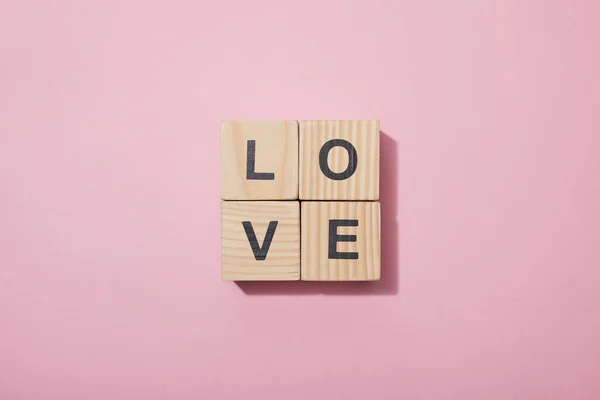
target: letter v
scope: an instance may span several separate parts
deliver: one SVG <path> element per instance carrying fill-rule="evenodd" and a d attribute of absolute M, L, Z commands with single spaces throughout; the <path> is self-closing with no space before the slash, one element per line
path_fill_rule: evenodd
<path fill-rule="evenodd" d="M 279 221 L 270 221 L 263 243 L 262 247 L 259 246 L 257 238 L 251 222 L 249 221 L 243 221 L 242 223 L 248 239 L 252 250 L 257 261 L 262 261 L 266 259 L 267 255 Z"/>

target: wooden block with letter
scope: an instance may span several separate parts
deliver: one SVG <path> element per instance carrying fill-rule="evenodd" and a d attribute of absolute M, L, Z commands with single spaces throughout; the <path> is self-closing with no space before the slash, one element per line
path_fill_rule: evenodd
<path fill-rule="evenodd" d="M 298 126 L 297 121 L 224 121 L 221 125 L 221 199 L 226 200 L 298 200 Z"/>
<path fill-rule="evenodd" d="M 222 225 L 222 241 L 221 245 L 222 255 L 222 279 L 232 281 L 257 280 L 298 280 L 300 275 L 300 206 L 298 201 L 221 201 Z"/>
<path fill-rule="evenodd" d="M 380 279 L 380 202 L 324 202 L 306 201 L 301 203 L 301 280 L 330 281 L 367 281 Z"/>
<path fill-rule="evenodd" d="M 299 121 L 300 159 L 300 200 L 379 200 L 379 160 L 380 156 L 379 121 L 375 120 L 330 120 L 326 121 Z"/>

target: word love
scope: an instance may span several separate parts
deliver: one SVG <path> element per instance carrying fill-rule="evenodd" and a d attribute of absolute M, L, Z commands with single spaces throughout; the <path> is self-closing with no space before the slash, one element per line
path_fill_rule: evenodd
<path fill-rule="evenodd" d="M 221 128 L 222 279 L 229 280 L 378 280 L 380 276 L 379 132 L 379 122 L 370 120 L 326 121 L 223 121 Z"/>

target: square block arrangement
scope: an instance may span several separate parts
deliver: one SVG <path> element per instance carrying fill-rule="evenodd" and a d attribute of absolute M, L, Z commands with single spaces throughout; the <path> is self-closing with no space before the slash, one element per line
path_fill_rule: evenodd
<path fill-rule="evenodd" d="M 292 121 L 223 121 L 221 127 L 222 279 L 230 281 L 261 280 L 360 281 L 379 280 L 381 267 L 380 251 L 379 158 L 379 121 L 368 120 Z"/>

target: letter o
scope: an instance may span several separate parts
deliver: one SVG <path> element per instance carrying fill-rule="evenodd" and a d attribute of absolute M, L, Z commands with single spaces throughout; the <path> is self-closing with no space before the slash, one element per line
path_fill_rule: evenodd
<path fill-rule="evenodd" d="M 333 180 L 342 180 L 347 179 L 355 173 L 358 161 L 357 153 L 355 147 L 349 142 L 343 139 L 331 139 L 324 144 L 321 149 L 319 155 L 319 165 L 322 172 L 325 176 Z M 349 160 L 346 170 L 340 173 L 336 173 L 331 170 L 328 165 L 328 156 L 331 149 L 336 146 L 343 147 L 348 152 Z"/>

